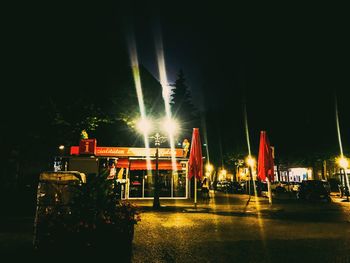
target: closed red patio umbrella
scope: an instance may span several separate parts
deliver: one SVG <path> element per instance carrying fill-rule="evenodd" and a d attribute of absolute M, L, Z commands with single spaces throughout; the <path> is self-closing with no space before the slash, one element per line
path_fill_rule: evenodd
<path fill-rule="evenodd" d="M 265 182 L 267 177 L 271 183 L 274 179 L 274 162 L 272 152 L 272 147 L 271 149 L 270 143 L 266 134 L 266 131 L 261 131 L 260 136 L 259 154 L 258 157 L 258 179 Z"/>
<path fill-rule="evenodd" d="M 269 195 L 269 199 L 270 203 L 272 202 L 271 195 L 270 186 L 270 182 L 274 182 L 274 163 L 272 149 L 270 145 L 270 143 L 265 131 L 261 131 L 260 136 L 259 154 L 258 157 L 258 178 L 260 181 L 267 182 L 268 184 Z"/>
<path fill-rule="evenodd" d="M 193 175 L 194 177 L 195 175 L 195 184 L 194 203 L 196 207 L 197 192 L 196 194 L 197 188 L 196 183 L 197 185 L 197 179 L 201 180 L 201 179 L 203 175 L 203 167 L 202 152 L 202 148 L 201 141 L 199 133 L 199 128 L 193 128 L 193 132 L 192 136 L 190 154 L 188 165 L 188 178 L 191 179 Z"/>

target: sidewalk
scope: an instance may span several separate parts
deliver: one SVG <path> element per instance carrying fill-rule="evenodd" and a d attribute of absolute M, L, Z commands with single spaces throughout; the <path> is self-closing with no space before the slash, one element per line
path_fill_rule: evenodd
<path fill-rule="evenodd" d="M 267 210 L 272 211 L 280 210 L 280 200 L 273 200 L 276 202 L 271 205 L 266 197 L 259 197 L 251 196 L 244 194 L 227 194 L 219 192 L 210 192 L 211 197 L 208 202 L 203 201 L 199 196 L 196 206 L 195 206 L 193 198 L 189 199 L 160 199 L 161 208 L 158 210 L 161 212 L 188 212 L 199 213 L 208 212 L 206 213 L 215 212 L 225 212 L 248 213 L 253 213 L 258 211 L 263 211 Z M 140 199 L 129 200 L 140 207 L 142 211 L 153 211 L 153 199 L 144 200 Z"/>
<path fill-rule="evenodd" d="M 157 212 L 197 213 L 210 213 L 231 215 L 252 216 L 264 215 L 269 217 L 293 215 L 301 214 L 310 214 L 314 213 L 319 214 L 326 214 L 341 211 L 341 207 L 350 207 L 350 203 L 345 203 L 341 201 L 344 200 L 336 197 L 337 196 L 332 197 L 332 202 L 303 202 L 292 197 L 290 198 L 273 198 L 272 203 L 269 205 L 268 198 L 251 196 L 243 194 L 226 194 L 219 192 L 211 193 L 211 197 L 208 203 L 205 203 L 199 198 L 195 207 L 193 199 L 160 199 L 161 208 Z M 147 200 L 129 200 L 133 203 L 140 207 L 143 212 L 154 212 L 153 207 L 153 199 Z"/>
<path fill-rule="evenodd" d="M 332 202 L 345 204 L 349 204 L 350 207 L 350 202 L 346 200 L 348 199 L 347 198 L 346 196 L 340 197 L 340 193 L 338 192 L 331 192 L 331 196 L 330 194 L 332 201 Z M 350 201 L 350 196 L 349 199 Z"/>

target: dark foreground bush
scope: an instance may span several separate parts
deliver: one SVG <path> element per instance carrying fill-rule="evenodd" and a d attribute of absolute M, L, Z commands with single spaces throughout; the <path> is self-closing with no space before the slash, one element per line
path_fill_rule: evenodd
<path fill-rule="evenodd" d="M 44 256 L 55 255 L 62 256 L 66 255 L 82 257 L 103 257 L 107 251 L 110 253 L 115 253 L 119 259 L 131 257 L 132 243 L 134 235 L 134 226 L 140 219 L 139 209 L 134 205 L 127 201 L 119 200 L 115 192 L 115 182 L 106 179 L 106 175 L 104 174 L 92 179 L 85 184 L 74 186 L 74 193 L 68 203 L 56 202 L 48 202 L 43 205 L 38 202 L 34 235 L 34 245 L 37 253 Z"/>

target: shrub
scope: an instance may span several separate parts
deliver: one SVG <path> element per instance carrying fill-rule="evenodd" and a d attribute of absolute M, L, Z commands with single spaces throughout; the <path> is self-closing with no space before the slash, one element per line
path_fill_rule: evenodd
<path fill-rule="evenodd" d="M 38 248 L 49 249 L 54 249 L 58 247 L 77 250 L 88 248 L 92 249 L 107 248 L 106 247 L 123 250 L 127 248 L 131 249 L 134 232 L 134 225 L 141 220 L 140 216 L 140 212 L 137 206 L 127 201 L 118 199 L 116 192 L 116 182 L 112 180 L 107 180 L 107 172 L 100 175 L 89 179 L 86 184 L 74 186 L 74 194 L 68 204 L 63 205 L 58 202 L 44 206 L 38 207 L 37 213 L 36 232 L 36 244 Z"/>

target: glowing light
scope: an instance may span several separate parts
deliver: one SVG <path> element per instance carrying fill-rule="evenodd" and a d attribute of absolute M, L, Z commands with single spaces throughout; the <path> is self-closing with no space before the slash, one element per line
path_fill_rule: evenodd
<path fill-rule="evenodd" d="M 147 135 L 151 132 L 152 128 L 152 124 L 150 120 L 145 118 L 141 119 L 139 119 L 136 123 L 136 127 L 139 132 L 143 134 L 147 134 Z"/>
<path fill-rule="evenodd" d="M 210 158 L 209 149 L 207 136 L 206 127 L 206 120 L 205 122 L 203 118 L 202 122 L 203 132 L 204 142 L 203 146 L 205 146 L 205 150 L 204 148 L 205 152 L 206 150 L 207 162 L 210 163 Z"/>
<path fill-rule="evenodd" d="M 145 118 L 146 116 L 143 98 L 142 88 L 140 75 L 138 59 L 136 48 L 136 45 L 133 37 L 129 37 L 129 52 L 132 69 L 133 77 L 138 100 L 139 108 L 141 116 L 141 118 Z"/>
<path fill-rule="evenodd" d="M 349 163 L 347 159 L 348 158 L 343 157 L 339 157 L 338 159 L 337 157 L 337 162 L 340 167 L 346 169 L 349 167 Z"/>
<path fill-rule="evenodd" d="M 222 169 L 220 172 L 221 177 L 225 178 L 224 177 L 226 176 L 227 172 L 225 169 Z"/>
<path fill-rule="evenodd" d="M 336 124 L 338 139 L 340 150 L 340 155 L 343 159 L 343 150 L 341 137 L 339 121 L 337 102 L 337 98 L 335 95 L 335 112 Z"/>
<path fill-rule="evenodd" d="M 213 165 L 209 163 L 208 164 L 207 163 L 205 167 L 207 172 L 211 173 L 213 170 Z"/>
<path fill-rule="evenodd" d="M 249 130 L 248 125 L 247 114 L 246 105 L 245 101 L 243 102 L 244 110 L 243 108 L 244 120 L 245 128 L 246 136 L 248 151 L 249 157 L 251 154 L 250 143 Z"/>
<path fill-rule="evenodd" d="M 61 145 L 57 148 L 59 148 L 59 150 L 64 150 L 65 146 L 63 145 Z"/>
<path fill-rule="evenodd" d="M 179 130 L 179 126 L 177 122 L 173 119 L 166 118 L 162 123 L 162 129 L 167 132 L 167 133 L 171 135 L 175 135 L 178 131 Z"/>
<path fill-rule="evenodd" d="M 171 89 L 168 83 L 166 72 L 165 61 L 164 57 L 163 44 L 160 34 L 159 33 L 156 37 L 155 43 L 156 47 L 157 59 L 159 75 L 159 80 L 162 87 L 162 94 L 164 102 L 166 114 L 167 118 L 171 118 L 171 113 L 170 102 L 171 98 L 170 93 Z"/>
<path fill-rule="evenodd" d="M 141 118 L 142 119 L 146 119 L 146 114 L 143 97 L 141 81 L 139 66 L 137 52 L 135 40 L 134 35 L 130 34 L 128 39 L 128 43 L 129 53 L 132 70 L 134 81 L 138 102 Z M 143 132 L 145 147 L 147 150 L 147 160 L 146 158 L 147 168 L 149 172 L 151 168 L 150 154 L 149 143 L 148 133 L 144 132 Z"/>
<path fill-rule="evenodd" d="M 292 174 L 294 176 L 301 176 L 305 174 L 307 174 L 307 168 L 290 168 L 290 174 Z"/>
<path fill-rule="evenodd" d="M 252 156 L 248 156 L 246 160 L 246 162 L 250 167 L 254 167 L 256 163 L 256 161 Z"/>
<path fill-rule="evenodd" d="M 155 37 L 155 41 L 157 60 L 159 75 L 160 83 L 162 87 L 162 95 L 164 102 L 166 117 L 169 121 L 171 118 L 171 98 L 170 94 L 171 92 L 171 88 L 168 84 L 168 82 L 166 72 L 164 54 L 163 48 L 163 44 L 160 32 L 158 32 L 158 33 Z M 175 154 L 175 144 L 174 133 L 168 131 L 168 137 L 171 149 L 171 155 L 172 165 L 173 171 L 177 171 L 176 159 Z"/>
<path fill-rule="evenodd" d="M 226 180 L 226 176 L 227 172 L 225 169 L 221 169 L 219 172 L 219 177 L 218 175 L 219 179 L 220 180 Z"/>

